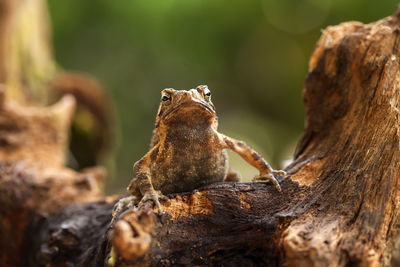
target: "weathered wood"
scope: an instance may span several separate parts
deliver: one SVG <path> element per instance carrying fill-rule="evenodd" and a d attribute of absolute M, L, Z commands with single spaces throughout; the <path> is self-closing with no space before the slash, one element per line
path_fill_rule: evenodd
<path fill-rule="evenodd" d="M 275 238 L 277 227 L 286 223 L 290 217 L 286 215 L 280 217 L 280 212 L 295 204 L 292 200 L 297 200 L 309 189 L 300 187 L 288 179 L 281 182 L 287 189 L 283 194 L 275 194 L 276 189 L 272 185 L 245 183 L 222 183 L 214 184 L 191 193 L 170 195 L 170 204 L 164 203 L 165 213 L 161 216 L 157 216 L 152 213 L 148 214 L 145 210 L 138 213 L 131 211 L 126 212 L 112 230 L 106 227 L 100 227 L 108 224 L 111 217 L 103 217 L 97 221 L 91 219 L 93 215 L 82 210 L 90 210 L 91 206 L 81 205 L 81 210 L 76 212 L 85 223 L 80 226 L 76 224 L 70 224 L 62 230 L 73 234 L 77 240 L 95 239 L 102 240 L 102 245 L 97 244 L 89 248 L 91 250 L 114 246 L 115 253 L 113 261 L 123 265 L 137 264 L 142 266 L 155 265 L 174 265 L 178 264 L 191 265 L 219 265 L 223 263 L 229 266 L 233 264 L 266 265 L 276 265 L 281 262 L 279 250 L 275 243 Z M 68 209 L 55 217 L 48 219 L 52 228 L 59 230 L 57 234 L 49 230 L 37 249 L 41 255 L 49 250 L 53 252 L 51 261 L 40 262 L 41 264 L 58 262 L 68 260 L 77 265 L 91 264 L 101 258 L 106 262 L 110 262 L 110 251 L 101 250 L 101 256 L 88 253 L 82 253 L 83 257 L 73 257 L 65 258 L 65 251 L 74 251 L 85 246 L 65 245 L 61 249 L 60 245 L 52 240 L 63 240 L 60 228 L 60 224 L 67 221 L 74 221 L 73 216 Z M 131 244 L 146 245 L 146 235 L 154 238 L 147 240 L 152 246 L 147 250 Z M 83 231 L 88 228 L 94 228 L 99 230 L 95 233 Z M 110 232 L 111 245 L 107 238 L 100 239 Z M 132 253 L 118 259 L 116 255 L 123 255 L 127 251 Z M 49 223 L 37 222 L 33 224 L 46 225 L 45 233 Z M 112 206 L 103 207 L 111 214 Z M 270 201 L 259 201 L 266 198 Z M 135 261 L 125 260 L 131 258 Z M 150 204 L 146 207 L 149 211 Z"/>
<path fill-rule="evenodd" d="M 50 107 L 31 107 L 21 106 L 4 96 L 4 91 L 0 91 L 0 95 L 5 98 L 0 108 L 0 237 L 0 266 L 19 266 L 26 253 L 22 246 L 26 228 L 31 218 L 34 213 L 42 213 L 46 215 L 57 214 L 66 204 L 100 200 L 101 195 L 99 188 L 103 175 L 101 169 L 89 169 L 85 172 L 78 173 L 64 167 L 65 161 L 65 153 L 67 148 L 68 132 L 75 105 L 74 97 L 66 96 L 58 103 Z"/>
<path fill-rule="evenodd" d="M 393 243 L 398 236 L 399 220 L 399 163 L 400 159 L 399 142 L 399 79 L 399 55 L 398 42 L 400 25 L 399 14 L 367 25 L 356 22 L 345 23 L 325 29 L 312 55 L 304 93 L 304 97 L 307 113 L 307 126 L 297 151 L 295 162 L 289 168 L 289 172 L 302 164 L 307 163 L 292 175 L 292 180 L 311 188 L 312 192 L 289 211 L 300 215 L 283 231 L 280 243 L 286 256 L 285 260 L 288 265 L 303 264 L 325 266 L 353 264 L 362 265 L 374 265 L 388 263 Z"/>

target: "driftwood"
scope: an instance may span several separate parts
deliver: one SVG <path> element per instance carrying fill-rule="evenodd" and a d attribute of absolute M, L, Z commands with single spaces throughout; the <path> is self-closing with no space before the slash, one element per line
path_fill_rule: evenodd
<path fill-rule="evenodd" d="M 400 142 L 400 60 L 400 13 L 368 25 L 357 22 L 349 22 L 325 29 L 311 57 L 304 92 L 307 120 L 303 136 L 299 142 L 293 163 L 285 169 L 291 177 L 281 181 L 282 193 L 278 193 L 272 185 L 244 183 L 218 183 L 187 193 L 170 195 L 170 203 L 162 203 L 165 213 L 159 216 L 153 214 L 151 203 L 138 212 L 127 210 L 111 230 L 109 226 L 114 198 L 101 198 L 98 188 L 101 181 L 95 168 L 81 174 L 62 167 L 63 160 L 41 158 L 33 149 L 27 150 L 22 140 L 32 140 L 40 130 L 18 125 L 12 116 L 27 116 L 26 125 L 50 127 L 59 138 L 35 139 L 34 148 L 65 148 L 65 132 L 69 119 L 44 121 L 62 122 L 63 130 L 33 122 L 37 119 L 23 108 L 7 102 L 0 107 L 0 128 L 2 136 L 0 144 L 0 235 L 0 265 L 57 266 L 149 265 L 172 266 L 177 265 L 214 266 L 370 266 L 398 264 L 400 187 L 399 182 Z M 69 110 L 73 109 L 73 101 L 67 96 L 58 106 Z M 22 151 L 23 157 L 9 157 L 5 151 L 12 148 Z M 21 132 L 31 131 L 25 138 L 20 138 Z"/>

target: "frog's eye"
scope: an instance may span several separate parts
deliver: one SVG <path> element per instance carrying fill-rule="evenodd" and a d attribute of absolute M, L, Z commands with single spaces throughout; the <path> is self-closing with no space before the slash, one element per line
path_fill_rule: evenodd
<path fill-rule="evenodd" d="M 172 95 L 166 91 L 163 91 L 161 96 L 161 100 L 164 105 L 169 105 L 171 103 Z"/>
<path fill-rule="evenodd" d="M 211 93 L 209 89 L 206 87 L 205 89 L 204 87 L 203 94 L 204 98 L 208 101 L 209 101 L 211 97 Z"/>

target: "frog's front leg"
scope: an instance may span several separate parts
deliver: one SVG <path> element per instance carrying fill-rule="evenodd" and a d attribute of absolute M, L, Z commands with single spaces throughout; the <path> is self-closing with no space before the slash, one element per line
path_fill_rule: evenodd
<path fill-rule="evenodd" d="M 131 196 L 126 197 L 119 200 L 115 205 L 113 209 L 112 216 L 112 220 L 110 224 L 112 227 L 118 217 L 125 208 L 135 208 L 136 203 L 139 209 L 146 201 L 151 200 L 155 203 L 157 207 L 160 214 L 162 213 L 162 208 L 159 200 L 167 200 L 169 199 L 160 192 L 161 191 L 156 191 L 151 183 L 150 168 L 151 159 L 150 156 L 158 150 L 158 146 L 155 146 L 144 156 L 138 161 L 134 165 L 134 170 L 136 177 L 130 183 L 127 189 Z M 140 200 L 138 204 L 138 199 Z"/>
<path fill-rule="evenodd" d="M 151 179 L 150 166 L 151 162 L 151 155 L 158 152 L 159 146 L 160 145 L 156 145 L 143 157 L 138 161 L 134 165 L 134 170 L 136 177 L 131 183 L 128 187 L 128 191 L 133 195 L 141 195 L 142 197 L 138 205 L 139 208 L 146 202 L 150 200 L 154 202 L 158 209 L 159 214 L 163 213 L 161 205 L 159 201 L 162 200 L 168 200 L 168 198 L 161 193 L 163 192 L 155 190 L 152 184 Z"/>
<path fill-rule="evenodd" d="M 266 160 L 258 153 L 253 149 L 243 142 L 234 139 L 225 135 L 218 133 L 220 138 L 219 138 L 222 142 L 223 148 L 227 148 L 230 149 L 238 154 L 246 161 L 251 165 L 259 170 L 260 174 L 252 179 L 253 182 L 263 182 L 270 181 L 276 186 L 277 190 L 281 192 L 281 188 L 278 181 L 275 177 L 279 175 L 287 176 L 286 172 L 282 170 L 273 170 Z"/>

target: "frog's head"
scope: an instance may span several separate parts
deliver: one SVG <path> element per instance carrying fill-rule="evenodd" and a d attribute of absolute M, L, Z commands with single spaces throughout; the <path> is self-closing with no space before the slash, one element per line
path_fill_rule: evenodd
<path fill-rule="evenodd" d="M 177 90 L 170 88 L 164 89 L 161 93 L 161 101 L 157 115 L 156 122 L 156 128 L 162 123 L 166 125 L 179 123 L 184 124 L 193 124 L 191 125 L 206 123 L 215 123 L 216 115 L 215 107 L 211 101 L 211 93 L 209 89 L 206 85 L 199 85 L 195 89 L 185 90 Z"/>

